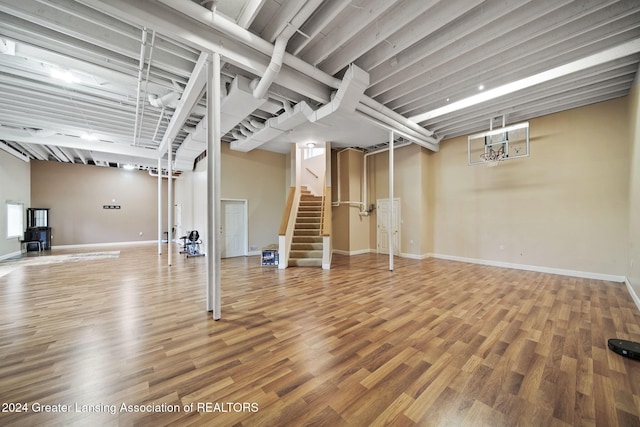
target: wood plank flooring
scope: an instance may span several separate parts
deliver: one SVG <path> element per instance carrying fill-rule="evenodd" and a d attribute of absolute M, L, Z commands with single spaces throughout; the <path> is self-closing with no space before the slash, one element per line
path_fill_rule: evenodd
<path fill-rule="evenodd" d="M 205 310 L 205 258 L 186 258 L 176 252 L 172 268 L 166 266 L 166 255 L 158 256 L 154 245 L 121 247 L 119 259 L 21 267 L 0 279 L 0 426 L 68 425 L 305 426 L 640 426 L 640 362 L 624 358 L 606 349 L 607 338 L 616 337 L 640 341 L 640 314 L 623 284 L 437 260 L 395 259 L 395 271 L 388 272 L 386 255 L 334 256 L 333 270 L 293 268 L 282 271 L 260 266 L 257 256 L 222 260 L 222 320 L 214 322 Z"/>

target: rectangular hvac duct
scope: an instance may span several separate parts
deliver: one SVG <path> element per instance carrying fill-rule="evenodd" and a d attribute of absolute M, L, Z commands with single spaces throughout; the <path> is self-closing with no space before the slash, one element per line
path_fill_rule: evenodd
<path fill-rule="evenodd" d="M 227 133 L 254 111 L 262 106 L 268 100 L 254 98 L 250 85 L 251 81 L 247 78 L 243 76 L 237 76 L 231 83 L 227 94 L 221 101 L 221 134 Z M 185 139 L 176 152 L 175 161 L 175 166 L 177 170 L 192 170 L 195 158 L 206 150 L 206 117 L 196 127 L 195 131 L 189 134 Z"/>

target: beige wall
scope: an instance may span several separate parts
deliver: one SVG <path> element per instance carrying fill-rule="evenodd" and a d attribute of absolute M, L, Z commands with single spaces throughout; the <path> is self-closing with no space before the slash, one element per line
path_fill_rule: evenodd
<path fill-rule="evenodd" d="M 349 226 L 349 253 L 355 253 L 368 252 L 370 245 L 369 238 L 369 217 L 359 215 L 364 208 L 356 203 L 362 203 L 363 167 L 364 156 L 363 152 L 355 150 L 350 150 L 345 153 L 348 160 L 348 200 L 357 204 L 348 204 Z"/>
<path fill-rule="evenodd" d="M 7 239 L 6 201 L 19 202 L 23 203 L 25 208 L 30 207 L 30 193 L 31 187 L 30 164 L 18 159 L 2 150 L 0 150 L 0 254 L 0 258 L 7 255 L 17 254 L 20 250 L 20 243 L 18 238 Z M 26 221 L 26 217 L 22 220 Z"/>
<path fill-rule="evenodd" d="M 629 98 L 629 115 L 631 147 L 630 166 L 629 215 L 629 257 L 627 265 L 627 277 L 635 293 L 636 298 L 640 298 L 640 86 L 637 85 L 632 88 Z M 636 77 L 636 84 L 638 81 L 638 77 Z M 637 299 L 636 303 L 640 305 Z"/>
<path fill-rule="evenodd" d="M 417 144 L 394 149 L 394 198 L 400 198 L 400 255 L 412 257 L 421 257 L 426 256 L 424 250 L 431 247 L 430 238 L 428 232 L 430 218 L 429 211 L 429 181 L 423 181 L 429 177 L 429 170 L 430 156 Z M 368 186 L 369 204 L 374 203 L 379 199 L 385 199 L 389 197 L 389 152 L 383 152 L 369 157 L 368 164 L 370 180 Z M 373 251 L 377 250 L 377 214 L 375 210 L 370 217 L 370 226 L 369 231 L 370 247 Z"/>
<path fill-rule="evenodd" d="M 359 150 L 348 149 L 339 151 L 340 164 L 338 169 L 338 153 L 332 152 L 332 173 L 331 177 L 332 187 L 332 198 L 334 203 L 339 201 L 341 205 L 332 207 L 332 227 L 333 249 L 343 254 L 355 254 L 369 251 L 370 246 L 369 235 L 369 217 L 360 215 L 362 198 L 363 172 L 364 153 Z M 341 172 L 338 179 L 338 170 Z"/>
<path fill-rule="evenodd" d="M 588 106 L 531 120 L 531 157 L 506 162 L 495 168 L 466 165 L 466 137 L 443 141 L 440 153 L 433 153 L 415 145 L 395 150 L 395 196 L 402 200 L 401 254 L 412 256 L 441 255 L 525 265 L 626 276 L 638 294 L 640 289 L 640 173 L 640 95 L 637 85 L 628 97 Z M 0 197 L 15 199 L 30 198 L 33 206 L 50 207 L 55 245 L 144 240 L 155 240 L 157 224 L 147 219 L 156 217 L 157 181 L 144 173 L 89 166 L 36 161 L 26 164 L 0 151 Z M 257 150 L 250 153 L 233 152 L 223 143 L 222 197 L 249 200 L 249 245 L 257 248 L 275 242 L 287 188 L 288 156 Z M 335 249 L 351 252 L 376 248 L 376 216 L 360 218 L 356 210 L 342 206 L 333 210 Z M 176 199 L 188 201 L 191 207 L 183 210 L 183 222 L 205 222 L 206 169 L 202 161 L 197 170 L 183 175 L 176 184 Z M 388 196 L 388 155 L 383 153 L 368 157 L 368 205 Z M 342 168 L 341 191 L 343 200 L 361 201 L 362 153 L 346 155 Z M 0 245 L 0 256 L 18 249 L 17 243 L 4 239 Z M 102 204 L 121 204 L 121 211 L 102 210 Z M 332 181 L 338 183 L 334 167 Z M 333 195 L 337 198 L 337 183 Z"/>
<path fill-rule="evenodd" d="M 434 164 L 433 166 L 435 153 L 429 150 L 423 148 L 420 150 L 421 160 L 421 181 L 426 191 L 423 189 L 421 213 L 422 213 L 421 222 L 421 246 L 418 254 L 430 254 L 434 252 L 433 246 L 434 242 L 435 226 L 435 198 L 433 189 L 436 178 Z"/>
<path fill-rule="evenodd" d="M 231 150 L 228 143 L 223 143 L 221 149 L 221 197 L 228 199 L 246 199 L 248 210 L 248 229 L 249 253 L 258 250 L 267 245 L 277 243 L 279 226 L 284 209 L 286 194 L 285 182 L 287 170 L 286 155 L 257 149 L 247 153 Z M 176 185 L 176 203 L 182 203 L 183 225 L 185 230 L 194 228 L 199 230 L 204 238 L 206 234 L 206 179 L 207 167 L 205 158 L 196 165 L 195 171 L 183 173 Z"/>
<path fill-rule="evenodd" d="M 621 98 L 531 120 L 531 157 L 508 161 L 496 167 L 467 166 L 467 137 L 443 141 L 441 151 L 434 156 L 437 176 L 434 187 L 435 205 L 434 250 L 436 254 L 509 263 L 614 275 L 626 275 L 628 217 L 629 157 L 627 98 Z"/>
<path fill-rule="evenodd" d="M 50 224 L 52 228 L 52 246 L 157 240 L 157 179 L 142 171 L 129 171 L 121 169 L 45 161 L 31 161 L 31 198 L 33 207 L 50 208 Z M 163 180 L 164 189 L 163 214 L 166 218 L 166 180 Z M 116 210 L 103 209 L 103 205 L 120 205 L 122 209 Z M 167 229 L 165 219 L 162 229 Z"/>
<path fill-rule="evenodd" d="M 285 190 L 286 155 L 260 150 L 256 150 L 246 153 L 230 150 L 229 144 L 223 143 L 222 148 L 221 172 L 222 177 L 221 190 L 221 197 L 226 198 L 248 199 L 249 241 L 249 246 L 260 250 L 263 246 L 278 243 L 278 232 L 284 209 L 287 194 Z"/>

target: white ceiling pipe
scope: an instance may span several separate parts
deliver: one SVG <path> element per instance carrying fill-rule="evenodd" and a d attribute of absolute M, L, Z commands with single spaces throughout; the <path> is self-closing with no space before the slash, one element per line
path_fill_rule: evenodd
<path fill-rule="evenodd" d="M 284 58 L 285 50 L 289 40 L 301 26 L 317 8 L 322 3 L 318 0 L 313 0 L 306 3 L 286 26 L 278 36 L 274 44 L 272 58 L 268 67 L 264 74 L 254 89 L 253 94 L 256 99 L 260 99 L 264 97 L 273 82 L 280 71 Z"/>
<path fill-rule="evenodd" d="M 286 113 L 290 113 L 290 115 L 293 111 L 293 107 L 291 105 L 290 101 L 285 98 L 282 96 L 273 93 L 269 93 L 269 97 L 282 103 L 284 109 Z"/>
<path fill-rule="evenodd" d="M 439 140 L 430 136 L 425 136 L 414 131 L 414 130 L 374 109 L 367 106 L 361 103 L 356 107 L 356 111 L 385 124 L 387 128 L 392 128 L 397 131 L 402 133 L 403 135 L 416 142 L 420 141 L 424 147 L 437 150 Z"/>
<path fill-rule="evenodd" d="M 264 74 L 255 87 L 253 91 L 253 96 L 257 99 L 264 98 L 269 88 L 278 74 L 282 66 L 285 49 L 289 39 L 294 32 L 286 32 L 289 34 L 284 34 L 284 31 L 276 40 L 273 52 L 272 58 Z"/>
<path fill-rule="evenodd" d="M 398 122 L 402 125 L 425 137 L 431 137 L 435 133 L 419 125 L 398 113 L 385 106 L 372 98 L 365 96 L 360 99 L 360 104 L 371 108 Z"/>
<path fill-rule="evenodd" d="M 419 145 L 435 152 L 439 152 L 439 144 L 415 136 L 415 134 L 410 134 L 404 131 L 397 129 L 397 123 L 394 125 L 387 124 L 383 119 L 389 119 L 374 111 L 370 112 L 375 115 L 375 117 L 358 110 L 355 112 L 362 117 L 366 119 L 375 125 L 387 130 L 394 130 L 394 132 Z M 429 138 L 430 140 L 433 138 Z"/>
<path fill-rule="evenodd" d="M 180 97 L 180 94 L 176 92 L 170 92 L 160 97 L 152 94 L 148 96 L 149 103 L 153 106 L 157 108 L 176 108 Z"/>

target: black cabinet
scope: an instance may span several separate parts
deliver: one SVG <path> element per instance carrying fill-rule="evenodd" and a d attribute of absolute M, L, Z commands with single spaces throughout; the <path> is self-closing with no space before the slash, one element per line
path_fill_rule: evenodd
<path fill-rule="evenodd" d="M 49 208 L 27 208 L 27 229 L 25 230 L 24 243 L 25 241 L 27 251 L 43 250 L 47 250 L 51 249 L 51 227 L 49 227 Z"/>

